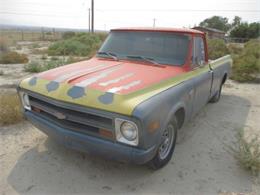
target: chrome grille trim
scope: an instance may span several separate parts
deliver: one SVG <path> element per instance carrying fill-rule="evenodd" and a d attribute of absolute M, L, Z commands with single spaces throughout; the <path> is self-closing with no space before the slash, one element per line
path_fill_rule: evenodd
<path fill-rule="evenodd" d="M 69 108 L 65 105 L 67 104 L 65 102 L 63 107 L 62 105 L 64 104 L 55 104 L 55 102 L 50 101 L 49 102 L 47 97 L 40 98 L 35 96 L 31 94 L 29 94 L 30 103 L 32 107 L 40 110 L 39 114 L 35 111 L 32 111 L 39 116 L 42 116 L 56 123 L 65 128 L 67 128 L 73 131 L 81 132 L 85 133 L 84 132 L 88 134 L 87 130 L 88 131 L 92 134 L 94 133 L 98 135 L 99 128 L 100 129 L 104 129 L 108 130 L 113 131 L 113 118 L 105 117 L 105 116 L 90 112 L 84 112 Z"/>

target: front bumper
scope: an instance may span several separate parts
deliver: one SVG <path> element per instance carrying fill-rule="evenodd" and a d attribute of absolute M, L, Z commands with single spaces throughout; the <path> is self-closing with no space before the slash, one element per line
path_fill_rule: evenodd
<path fill-rule="evenodd" d="M 81 151 L 96 155 L 109 159 L 126 162 L 129 162 L 137 164 L 144 164 L 153 158 L 156 152 L 156 147 L 154 146 L 146 150 L 140 149 L 110 141 L 95 137 L 75 132 L 72 131 L 52 123 L 46 119 L 40 117 L 36 115 L 29 111 L 25 111 L 26 118 L 30 121 L 38 128 L 46 134 L 59 142 L 69 148 L 75 149 Z"/>

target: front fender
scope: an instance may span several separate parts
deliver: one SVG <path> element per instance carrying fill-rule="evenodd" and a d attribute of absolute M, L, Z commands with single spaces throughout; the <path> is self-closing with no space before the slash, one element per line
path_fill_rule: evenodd
<path fill-rule="evenodd" d="M 185 112 L 185 122 L 191 113 L 193 96 L 192 98 L 189 94 L 192 89 L 192 82 L 183 82 L 183 83 L 168 89 L 150 98 L 144 102 L 140 104 L 134 109 L 133 116 L 141 120 L 142 126 L 142 136 L 141 138 L 145 148 L 148 148 L 155 145 L 158 146 L 160 142 L 160 138 L 164 129 L 168 123 L 172 118 L 178 109 L 183 108 Z"/>

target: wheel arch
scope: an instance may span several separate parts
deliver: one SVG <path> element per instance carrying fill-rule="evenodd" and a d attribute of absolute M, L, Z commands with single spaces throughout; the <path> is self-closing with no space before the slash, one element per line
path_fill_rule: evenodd
<path fill-rule="evenodd" d="M 224 73 L 224 76 L 222 78 L 222 85 L 226 82 L 227 78 L 227 73 Z"/>
<path fill-rule="evenodd" d="M 184 124 L 186 120 L 186 107 L 184 103 L 182 102 L 180 102 L 176 104 L 175 105 L 171 110 L 168 115 L 168 116 L 167 120 L 164 121 L 166 121 L 165 125 L 167 125 L 169 121 L 170 121 L 175 117 L 177 121 L 179 130 Z"/>
<path fill-rule="evenodd" d="M 174 115 L 176 118 L 178 124 L 178 128 L 181 129 L 181 128 L 184 124 L 185 118 L 185 111 L 184 107 L 180 107 L 179 109 L 175 111 Z"/>

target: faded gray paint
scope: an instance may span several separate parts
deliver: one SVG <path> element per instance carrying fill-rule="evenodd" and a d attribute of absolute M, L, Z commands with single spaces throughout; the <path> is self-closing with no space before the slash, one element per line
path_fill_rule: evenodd
<path fill-rule="evenodd" d="M 203 73 L 193 78 L 183 82 L 178 85 L 168 89 L 152 97 L 141 103 L 134 109 L 133 114 L 134 118 L 139 118 L 142 123 L 143 135 L 145 138 L 142 145 L 144 148 L 148 148 L 156 144 L 158 148 L 160 142 L 160 138 L 163 131 L 167 124 L 178 109 L 183 108 L 185 111 L 185 119 L 184 123 L 190 120 L 195 114 L 199 112 L 204 105 L 214 96 L 214 92 L 210 93 L 213 83 L 216 85 L 220 85 L 220 82 L 223 78 L 225 74 L 230 68 L 230 64 L 229 63 L 213 68 L 213 73 L 210 68 L 208 72 Z M 154 121 L 158 121 L 160 124 L 160 128 L 152 134 L 147 131 L 149 124 Z M 216 70 L 217 74 L 212 75 Z"/>
<path fill-rule="evenodd" d="M 37 77 L 34 77 L 30 79 L 29 84 L 31 86 L 35 86 L 37 82 Z"/>
<path fill-rule="evenodd" d="M 52 82 L 49 82 L 46 86 L 47 91 L 49 92 L 56 91 L 59 87 L 59 83 L 55 81 L 50 81 Z"/>
<path fill-rule="evenodd" d="M 68 95 L 69 96 L 74 99 L 80 98 L 86 95 L 85 90 L 85 88 L 77 86 L 73 86 L 73 87 L 69 89 L 67 93 Z"/>
<path fill-rule="evenodd" d="M 113 102 L 114 98 L 114 93 L 106 92 L 105 94 L 100 96 L 98 99 L 101 103 L 106 104 L 111 104 Z"/>

